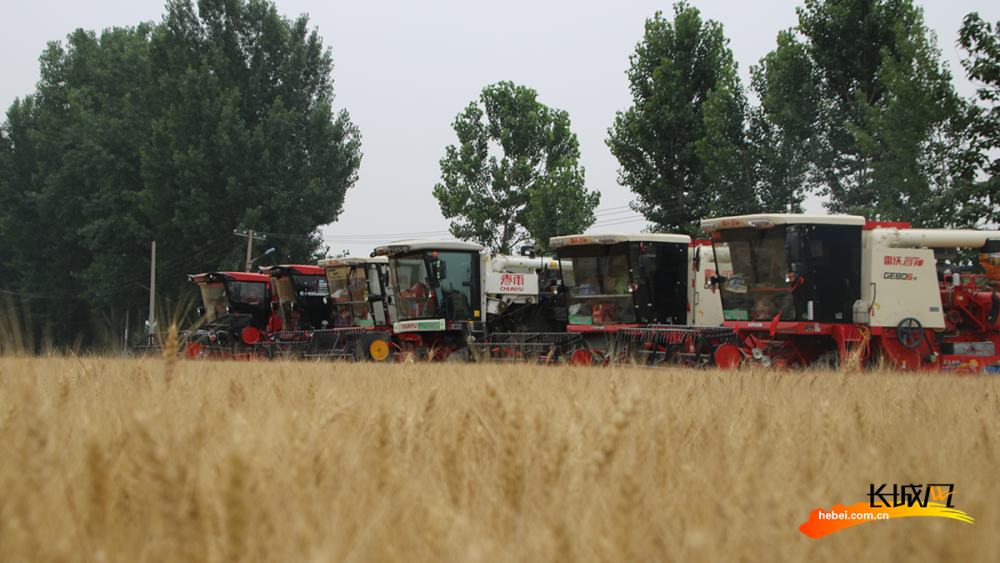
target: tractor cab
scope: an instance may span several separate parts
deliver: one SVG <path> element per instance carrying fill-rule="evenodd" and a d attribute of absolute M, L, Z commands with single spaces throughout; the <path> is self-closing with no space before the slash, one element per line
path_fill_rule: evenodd
<path fill-rule="evenodd" d="M 329 322 L 331 315 L 330 308 L 325 300 L 329 296 L 324 268 L 310 265 L 279 265 L 260 268 L 261 273 L 268 275 L 277 298 L 271 305 L 273 311 L 269 327 L 271 332 L 316 330 L 325 328 L 324 321 Z"/>
<path fill-rule="evenodd" d="M 572 265 L 563 269 L 562 275 L 570 332 L 615 332 L 619 327 L 655 324 L 684 324 L 688 318 L 688 274 L 690 237 L 686 235 L 643 234 L 608 234 L 563 236 L 550 238 L 550 246 L 556 249 L 560 263 Z"/>
<path fill-rule="evenodd" d="M 345 257 L 321 260 L 319 266 L 324 269 L 329 293 L 327 298 L 331 311 L 331 328 L 354 327 L 387 327 L 397 317 L 392 297 L 392 288 L 388 271 L 388 258 L 383 256 L 373 258 L 348 256 Z"/>
<path fill-rule="evenodd" d="M 862 230 L 866 223 L 864 217 L 776 214 L 769 214 L 703 220 L 702 230 L 709 233 L 717 257 L 729 256 L 729 263 L 724 265 L 717 260 L 718 271 L 728 271 L 728 275 L 718 275 L 713 280 L 719 284 L 724 320 L 734 322 L 780 322 L 846 324 L 853 323 L 853 306 L 861 297 L 862 259 Z"/>

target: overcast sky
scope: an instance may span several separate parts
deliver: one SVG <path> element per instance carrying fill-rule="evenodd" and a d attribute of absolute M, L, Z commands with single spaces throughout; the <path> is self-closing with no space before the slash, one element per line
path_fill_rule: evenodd
<path fill-rule="evenodd" d="M 501 2 L 276 0 L 278 11 L 292 19 L 305 12 L 334 55 L 335 109 L 346 108 L 361 131 L 363 157 L 357 184 L 348 192 L 340 221 L 322 229 L 333 253 L 345 250 L 366 255 L 378 244 L 409 237 L 449 238 L 448 225 L 430 191 L 440 179 L 439 162 L 447 146 L 457 141 L 451 126 L 454 118 L 490 84 L 505 80 L 536 89 L 543 104 L 568 111 L 580 143 L 588 188 L 602 191 L 594 231 L 640 231 L 648 224 L 628 208 L 634 194 L 617 184 L 618 163 L 604 143 L 616 112 L 631 105 L 626 71 L 646 20 L 659 10 L 672 15 L 672 3 L 639 0 L 618 2 L 523 0 Z M 14 99 L 33 92 L 39 77 L 38 58 L 49 40 L 62 40 L 75 28 L 97 30 L 163 19 L 164 0 L 91 0 L 87 2 L 4 0 L 0 22 L 0 104 L 7 109 Z M 692 1 L 705 18 L 720 21 L 738 62 L 744 87 L 749 85 L 749 67 L 774 48 L 777 31 L 795 26 L 797 1 L 750 2 L 733 0 Z M 953 72 L 958 93 L 971 98 L 975 87 L 966 80 L 955 41 L 964 15 L 975 10 L 994 25 L 1000 18 L 1000 2 L 936 0 L 923 4 L 926 24 L 938 34 L 938 46 Z M 823 212 L 818 202 L 811 201 L 809 210 Z"/>

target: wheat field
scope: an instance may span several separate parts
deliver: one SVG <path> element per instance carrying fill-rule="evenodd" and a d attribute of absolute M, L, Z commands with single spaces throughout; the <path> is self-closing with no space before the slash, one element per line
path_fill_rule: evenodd
<path fill-rule="evenodd" d="M 0 560 L 28 562 L 325 561 L 882 561 L 995 560 L 1000 550 L 1000 490 L 996 475 L 1000 426 L 1000 389 L 996 379 L 888 373 L 709 371 L 408 363 L 382 364 L 193 361 L 185 360 L 7 356 L 0 361 Z M 976 519 L 974 525 L 940 518 L 906 518 L 863 524 L 814 541 L 797 531 L 813 509 L 866 501 L 870 483 L 956 483 L 954 505 Z"/>

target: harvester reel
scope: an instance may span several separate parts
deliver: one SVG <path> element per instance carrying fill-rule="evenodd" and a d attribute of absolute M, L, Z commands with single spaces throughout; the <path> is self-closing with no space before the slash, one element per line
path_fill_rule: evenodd
<path fill-rule="evenodd" d="M 923 328 L 919 320 L 911 317 L 901 320 L 897 327 L 897 335 L 899 342 L 909 349 L 915 349 L 923 342 L 924 336 Z"/>

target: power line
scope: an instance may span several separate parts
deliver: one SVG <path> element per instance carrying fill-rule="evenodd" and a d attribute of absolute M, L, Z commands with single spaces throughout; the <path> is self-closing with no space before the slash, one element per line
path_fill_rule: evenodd
<path fill-rule="evenodd" d="M 136 273 L 117 278 L 114 282 L 102 285 L 82 287 L 78 289 L 35 293 L 0 290 L 2 294 L 39 299 L 47 299 L 56 300 L 77 298 L 87 294 L 98 297 L 122 293 L 144 287 L 136 282 L 148 280 L 148 270 L 144 267 Z M 220 256 L 219 250 L 226 248 L 226 254 L 233 252 L 228 247 L 228 237 L 224 236 L 209 242 L 204 246 L 162 262 L 161 275 L 172 275 L 185 268 L 184 264 L 190 263 L 192 257 L 196 259 L 204 259 L 207 255 Z"/>

